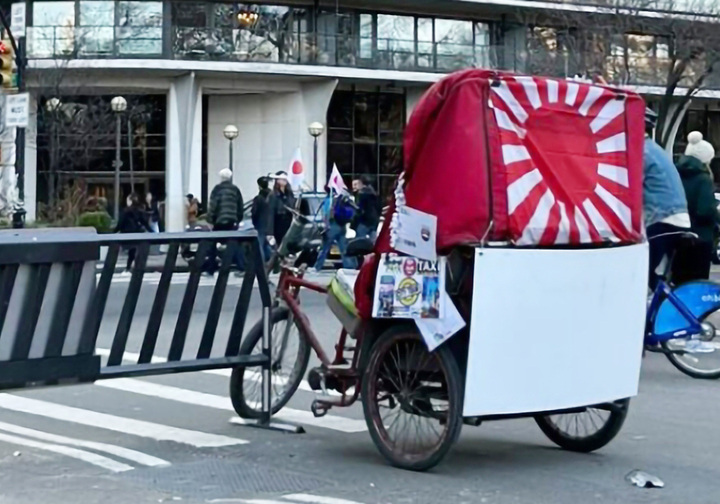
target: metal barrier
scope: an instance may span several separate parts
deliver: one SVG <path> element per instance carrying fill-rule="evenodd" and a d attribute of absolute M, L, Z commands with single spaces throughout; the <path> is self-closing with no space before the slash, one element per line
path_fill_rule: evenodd
<path fill-rule="evenodd" d="M 271 427 L 271 295 L 255 231 L 102 235 L 75 230 L 45 231 L 24 230 L 0 233 L 0 389 L 19 389 L 31 387 L 93 382 L 100 379 L 145 376 L 241 366 L 262 366 L 262 416 L 257 426 Z M 167 253 L 149 316 L 137 362 L 128 363 L 124 356 L 142 284 L 150 248 L 154 245 L 168 245 Z M 120 251 L 132 248 L 136 250 L 136 265 L 133 269 L 105 366 L 95 351 L 96 345 Z M 217 276 L 198 350 L 194 359 L 181 361 L 205 259 L 216 244 L 224 244 Z M 189 276 L 166 359 L 153 359 L 178 254 L 183 246 L 196 243 L 198 248 L 190 264 Z M 239 252 L 241 244 L 249 245 L 251 267 L 245 272 L 223 357 L 210 357 L 224 300 L 233 257 Z M 238 356 L 254 285 L 256 279 L 261 300 L 263 325 L 262 354 Z M 101 247 L 107 247 L 107 255 L 98 280 L 95 264 L 99 259 Z M 294 430 L 291 426 L 273 425 L 279 429 Z"/>

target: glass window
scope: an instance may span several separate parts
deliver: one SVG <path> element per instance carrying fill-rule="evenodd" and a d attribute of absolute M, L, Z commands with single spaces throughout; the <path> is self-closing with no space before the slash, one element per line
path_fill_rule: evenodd
<path fill-rule="evenodd" d="M 472 66 L 473 46 L 473 23 L 470 21 L 465 21 L 442 19 L 435 19 L 435 36 L 437 55 L 437 68 L 444 70 L 454 70 L 470 66 Z"/>
<path fill-rule="evenodd" d="M 360 58 L 367 59 L 372 59 L 373 42 L 372 38 L 373 30 L 373 15 L 369 14 L 360 14 L 359 30 L 360 32 Z"/>
<path fill-rule="evenodd" d="M 113 50 L 115 3 L 112 1 L 81 1 L 79 5 L 79 24 L 82 28 L 78 28 L 78 48 L 80 53 L 84 55 L 102 55 L 111 54 Z"/>
<path fill-rule="evenodd" d="M 415 66 L 414 56 L 415 44 L 414 26 L 415 22 L 414 18 L 409 16 L 383 15 L 377 15 L 377 47 L 381 65 L 391 68 L 411 68 Z"/>
<path fill-rule="evenodd" d="M 475 23 L 474 32 L 475 60 L 475 66 L 481 68 L 490 68 L 492 65 L 490 59 L 490 36 L 489 25 L 485 23 Z"/>
<path fill-rule="evenodd" d="M 162 2 L 150 1 L 119 1 L 118 6 L 118 51 L 122 54 L 130 55 L 157 54 L 162 54 L 162 14 L 163 6 Z"/>
<path fill-rule="evenodd" d="M 419 18 L 417 21 L 418 58 L 417 65 L 422 68 L 429 68 L 434 66 L 433 49 L 433 20 L 428 18 Z"/>
<path fill-rule="evenodd" d="M 186 27 L 196 27 L 203 28 L 207 26 L 207 4 L 201 3 L 189 3 L 185 2 L 181 3 L 175 2 L 172 5 L 172 20 L 173 26 Z"/>
<path fill-rule="evenodd" d="M 244 21 L 234 33 L 234 42 L 235 50 L 241 59 L 255 61 L 268 61 L 275 62 L 296 61 L 300 59 L 299 50 L 299 42 L 293 29 L 296 17 L 303 17 L 306 9 L 295 9 L 284 6 L 260 5 L 239 5 L 239 14 L 248 13 L 253 14 L 255 21 L 250 23 Z"/>
<path fill-rule="evenodd" d="M 50 57 L 56 55 L 69 55 L 73 52 L 75 37 L 75 2 L 69 1 L 60 1 L 56 2 L 34 2 L 33 7 L 33 28 L 29 46 L 29 54 L 34 57 Z"/>

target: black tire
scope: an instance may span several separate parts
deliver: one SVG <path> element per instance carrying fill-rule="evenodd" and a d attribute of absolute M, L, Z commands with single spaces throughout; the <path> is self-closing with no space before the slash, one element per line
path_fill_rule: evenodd
<path fill-rule="evenodd" d="M 430 354 L 423 340 L 414 326 L 403 324 L 391 327 L 378 337 L 370 352 L 366 369 L 363 374 L 362 385 L 362 401 L 366 422 L 372 439 L 381 453 L 392 466 L 414 471 L 426 471 L 438 464 L 446 455 L 459 436 L 462 426 L 463 383 L 461 374 L 452 352 L 444 345 Z M 382 386 L 381 367 L 387 371 L 387 363 L 385 359 L 400 341 L 407 350 L 405 363 L 423 363 L 422 370 L 435 361 L 437 369 L 430 369 L 424 379 L 420 381 L 417 369 L 411 381 L 409 374 L 404 375 L 410 384 L 418 383 L 419 387 L 428 387 L 420 383 L 438 379 L 441 383 L 440 391 L 446 391 L 448 405 L 447 412 L 441 414 L 444 420 L 436 418 L 431 415 L 421 415 L 410 413 L 400 405 L 402 392 L 389 399 L 389 404 L 397 404 L 400 411 L 418 419 L 438 419 L 443 431 L 429 451 L 422 453 L 411 453 L 404 450 L 404 444 L 400 451 L 393 449 L 393 443 L 389 438 L 388 430 L 392 430 L 392 424 L 387 429 L 381 416 L 377 393 Z M 420 401 L 424 401 L 425 407 L 434 408 L 429 398 L 426 397 L 405 405 L 419 412 Z M 388 378 L 388 387 L 393 388 L 395 380 Z M 409 356 L 415 356 L 418 348 L 419 360 L 413 361 Z M 391 397 L 392 392 L 386 392 L 387 386 L 382 392 Z M 427 362 L 422 351 L 427 356 L 432 356 Z M 398 352 L 398 360 L 402 360 Z M 404 397 L 409 402 L 411 398 Z"/>
<path fill-rule="evenodd" d="M 615 408 L 609 412 L 608 416 L 599 427 L 592 415 L 599 411 L 606 411 L 595 408 L 588 408 L 584 413 L 571 413 L 555 415 L 540 415 L 535 417 L 536 422 L 544 434 L 553 442 L 565 450 L 584 453 L 588 453 L 600 449 L 609 443 L 619 432 L 627 416 L 629 408 L 629 398 L 614 402 Z M 561 427 L 562 421 L 554 421 L 553 418 L 560 417 L 574 418 L 576 428 L 578 415 L 588 415 L 592 420 L 593 426 L 598 428 L 593 434 L 586 430 L 586 435 L 571 435 Z"/>
<path fill-rule="evenodd" d="M 709 369 L 702 369 L 694 367 L 686 361 L 684 355 L 673 352 L 676 349 L 672 347 L 675 340 L 669 340 L 661 343 L 662 348 L 667 351 L 666 356 L 673 366 L 685 374 L 696 379 L 702 379 L 713 380 L 720 379 L 720 359 L 715 359 L 715 363 L 717 367 Z M 717 356 L 720 350 L 716 350 L 713 354 L 692 354 L 697 361 L 704 355 L 710 355 Z M 701 323 L 705 321 L 710 315 L 718 312 L 712 312 L 700 318 Z M 715 327 L 711 324 L 712 331 L 715 332 Z"/>
<path fill-rule="evenodd" d="M 295 319 L 293 324 L 297 332 L 299 339 L 297 356 L 285 388 L 281 394 L 275 395 L 276 390 L 273 385 L 272 404 L 272 413 L 275 414 L 284 407 L 296 391 L 306 373 L 310 355 L 310 346 L 306 336 Z M 260 405 L 249 404 L 246 396 L 244 386 L 246 368 L 242 366 L 233 369 L 230 381 L 230 396 L 234 409 L 241 418 L 252 419 L 258 419 L 261 415 Z M 250 355 L 256 347 L 262 347 L 262 322 L 260 321 L 252 328 L 244 339 L 238 355 Z M 288 320 L 290 313 L 289 309 L 285 307 L 272 309 L 272 328 L 276 327 L 281 323 Z M 273 356 L 276 347 L 276 335 L 273 331 Z M 292 331 L 289 337 L 293 337 Z"/>

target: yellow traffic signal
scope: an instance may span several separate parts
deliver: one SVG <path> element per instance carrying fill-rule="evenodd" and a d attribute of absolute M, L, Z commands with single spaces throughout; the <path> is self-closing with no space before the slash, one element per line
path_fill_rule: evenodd
<path fill-rule="evenodd" d="M 5 39 L 0 42 L 0 82 L 3 89 L 13 89 L 17 87 L 17 68 L 15 62 L 15 55 L 12 45 L 9 40 Z"/>

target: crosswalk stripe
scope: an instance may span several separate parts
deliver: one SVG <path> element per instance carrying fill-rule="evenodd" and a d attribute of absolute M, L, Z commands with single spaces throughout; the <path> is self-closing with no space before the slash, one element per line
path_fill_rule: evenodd
<path fill-rule="evenodd" d="M 35 430 L 3 422 L 0 422 L 0 430 L 24 436 L 54 443 L 80 447 L 110 454 L 147 466 L 154 467 L 170 465 L 170 462 L 164 460 L 144 453 L 114 445 L 104 443 L 94 442 L 76 439 Z"/>
<path fill-rule="evenodd" d="M 178 402 L 234 412 L 230 398 L 136 379 L 121 378 L 96 382 L 96 386 L 104 387 Z M 358 420 L 332 415 L 316 418 L 311 412 L 288 408 L 284 408 L 272 417 L 280 420 L 336 430 L 347 433 L 363 432 L 367 430 L 365 422 Z M 243 423 L 239 418 L 232 423 Z"/>
<path fill-rule="evenodd" d="M 172 441 L 200 448 L 209 447 L 217 447 L 246 444 L 246 440 L 168 426 L 160 424 L 107 414 L 9 394 L 0 394 L 0 407 L 11 410 L 99 428 L 154 439 L 160 441 Z"/>
<path fill-rule="evenodd" d="M 360 503 L 343 499 L 330 497 L 321 496 L 306 494 L 292 494 L 282 496 L 283 499 L 289 500 L 297 502 L 316 504 L 360 504 Z"/>
<path fill-rule="evenodd" d="M 45 443 L 8 434 L 0 433 L 0 441 L 18 445 L 56 453 L 83 461 L 103 468 L 115 472 L 123 472 L 135 469 L 132 466 L 118 462 L 106 457 L 90 452 L 70 447 L 53 444 Z"/>

